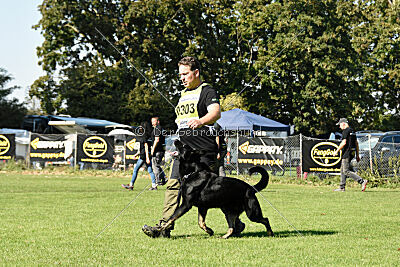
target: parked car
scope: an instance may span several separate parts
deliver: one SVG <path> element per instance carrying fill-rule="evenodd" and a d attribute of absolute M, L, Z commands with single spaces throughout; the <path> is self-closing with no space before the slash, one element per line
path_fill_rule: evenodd
<path fill-rule="evenodd" d="M 371 168 L 371 162 L 372 164 L 372 169 L 374 173 L 377 173 L 382 176 L 387 176 L 400 175 L 400 131 L 393 131 L 391 132 L 387 132 L 380 135 L 375 145 L 373 147 L 371 141 L 371 152 L 369 152 L 369 149 L 365 150 L 361 157 L 361 161 L 357 163 L 357 168 L 366 170 Z"/>
<path fill-rule="evenodd" d="M 364 156 L 365 153 L 369 152 L 369 150 L 374 148 L 378 142 L 380 137 L 385 134 L 383 133 L 385 132 L 377 131 L 357 131 L 356 134 L 359 147 L 360 158 Z"/>

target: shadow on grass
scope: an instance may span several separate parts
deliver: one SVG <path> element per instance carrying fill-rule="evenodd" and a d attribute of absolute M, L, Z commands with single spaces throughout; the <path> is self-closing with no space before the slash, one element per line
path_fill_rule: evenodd
<path fill-rule="evenodd" d="M 242 233 L 240 237 L 231 237 L 234 238 L 259 237 L 274 238 L 286 238 L 290 237 L 309 236 L 310 236 L 333 235 L 339 233 L 336 231 L 327 231 L 307 230 L 299 230 L 300 234 L 296 231 L 280 231 L 274 232 L 275 236 L 273 237 L 269 237 L 265 231 L 259 232 L 246 232 Z M 220 234 L 218 233 L 211 237 L 206 234 L 202 234 L 182 235 L 175 235 L 177 236 L 171 235 L 172 240 L 173 239 L 191 239 L 189 238 L 204 239 L 211 238 L 220 237 L 224 234 L 222 233 Z"/>
<path fill-rule="evenodd" d="M 327 231 L 307 230 L 299 230 L 299 232 L 298 232 L 294 230 L 292 231 L 278 231 L 274 232 L 274 237 L 283 238 L 289 237 L 308 236 L 331 235 L 337 234 L 339 232 L 335 231 Z M 242 237 L 268 237 L 267 232 L 246 232 L 241 234 Z"/>

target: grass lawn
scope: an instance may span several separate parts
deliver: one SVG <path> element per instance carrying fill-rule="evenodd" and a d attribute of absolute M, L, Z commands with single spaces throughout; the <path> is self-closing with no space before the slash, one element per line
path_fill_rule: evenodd
<path fill-rule="evenodd" d="M 26 174 L 2 171 L 0 177 L 0 265 L 128 265 L 151 266 L 217 266 L 222 265 L 245 266 L 330 265 L 349 266 L 373 265 L 400 266 L 400 189 L 390 189 L 368 188 L 366 192 L 360 192 L 359 187 L 350 188 L 345 192 L 332 192 L 333 187 L 301 185 L 270 184 L 258 197 L 265 216 L 269 217 L 275 237 L 267 237 L 264 226 L 250 221 L 243 213 L 240 219 L 247 224 L 241 238 L 219 239 L 226 231 L 227 225 L 221 210 L 210 210 L 206 221 L 216 234 L 211 238 L 197 226 L 197 208 L 193 209 L 178 221 L 170 239 L 152 239 L 142 234 L 141 227 L 145 224 L 155 225 L 160 217 L 165 187 L 157 191 L 144 190 L 151 182 L 147 176 L 140 176 L 133 191 L 124 190 L 119 184 L 129 182 L 129 177 L 91 176 L 80 176 L 79 172 L 68 174 Z M 103 232 L 99 234 L 133 199 L 131 205 Z M 301 235 L 270 205 L 268 201 L 299 231 Z"/>

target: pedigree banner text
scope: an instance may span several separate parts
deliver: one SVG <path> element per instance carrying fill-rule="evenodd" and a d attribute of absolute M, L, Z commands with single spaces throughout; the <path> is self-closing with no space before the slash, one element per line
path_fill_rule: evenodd
<path fill-rule="evenodd" d="M 312 172 L 335 173 L 340 173 L 341 157 L 341 151 L 335 157 L 333 154 L 338 147 L 339 141 L 323 140 L 304 140 L 302 143 L 302 168 L 303 172 Z"/>
<path fill-rule="evenodd" d="M 9 160 L 13 158 L 15 158 L 15 134 L 0 134 L 0 160 Z"/>
<path fill-rule="evenodd" d="M 113 143 L 113 138 L 108 136 L 102 135 L 77 135 L 77 162 L 92 163 L 97 163 L 108 164 L 113 163 L 113 156 L 114 152 Z"/>
<path fill-rule="evenodd" d="M 66 143 L 65 135 L 55 134 L 31 134 L 30 143 L 30 151 L 29 155 L 31 161 L 47 162 L 48 161 L 54 162 L 61 161 L 65 161 L 65 141 Z"/>
<path fill-rule="evenodd" d="M 269 170 L 282 170 L 284 162 L 284 139 L 280 138 L 253 138 L 239 137 L 238 156 L 238 161 L 239 167 L 244 168 L 249 168 L 255 166 L 262 166 Z"/>

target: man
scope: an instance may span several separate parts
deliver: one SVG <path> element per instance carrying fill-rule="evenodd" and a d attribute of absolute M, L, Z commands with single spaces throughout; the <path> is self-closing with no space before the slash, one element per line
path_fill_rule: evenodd
<path fill-rule="evenodd" d="M 354 172 L 350 170 L 351 168 L 350 163 L 352 159 L 356 156 L 357 163 L 359 160 L 360 162 L 358 143 L 356 136 L 352 128 L 349 127 L 348 120 L 345 118 L 341 118 L 337 124 L 343 130 L 342 135 L 342 141 L 337 149 L 334 153 L 335 156 L 342 150 L 341 173 L 341 177 L 340 188 L 334 190 L 334 191 L 345 192 L 346 180 L 347 176 L 351 177 L 352 179 L 361 184 L 361 190 L 365 191 L 368 180 L 365 180 L 358 175 Z"/>
<path fill-rule="evenodd" d="M 151 135 L 152 141 L 153 144 L 151 148 L 152 164 L 154 175 L 155 173 L 156 181 L 157 185 L 164 185 L 165 183 L 165 174 L 161 166 L 162 164 L 162 160 L 165 154 L 164 149 L 165 138 L 164 136 L 162 126 L 161 128 L 159 117 L 155 116 L 151 118 L 151 122 L 153 127 L 153 130 Z"/>
<path fill-rule="evenodd" d="M 216 142 L 216 137 L 213 125 L 221 116 L 221 114 L 218 96 L 214 88 L 201 80 L 200 73 L 200 64 L 194 57 L 184 57 L 178 62 L 180 80 L 186 89 L 181 92 L 181 97 L 175 109 L 177 117 L 176 120 L 180 141 L 184 144 L 188 145 L 192 148 L 201 152 L 200 160 L 209 166 L 212 171 L 218 174 L 218 167 L 217 160 L 218 146 Z M 179 178 L 179 159 L 175 159 L 172 165 L 171 176 L 167 183 L 164 202 L 163 215 L 159 224 L 154 227 L 144 225 L 142 229 L 147 236 L 154 237 L 169 237 L 171 228 L 161 231 L 161 227 L 174 212 L 178 204 L 178 192 L 180 187 Z M 237 221 L 235 230 L 237 234 L 244 230 L 244 223 Z"/>
<path fill-rule="evenodd" d="M 224 160 L 227 153 L 227 145 L 225 139 L 225 135 L 224 131 L 221 126 L 217 123 L 215 123 L 214 126 L 217 132 L 216 143 L 217 141 L 218 149 L 218 154 L 217 156 L 219 168 L 219 176 L 226 176 L 224 165 Z"/>

